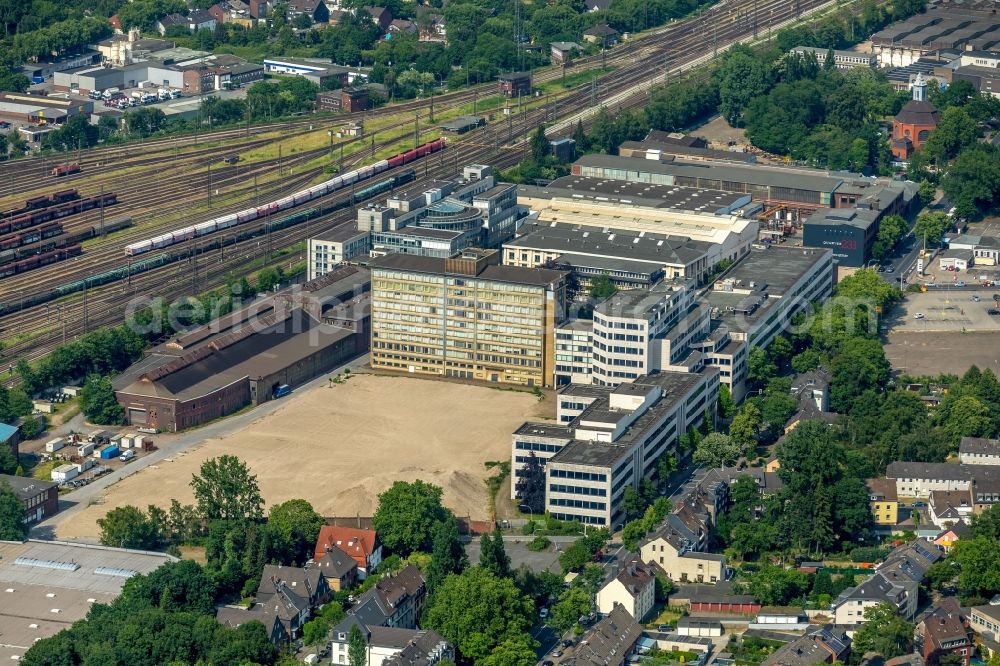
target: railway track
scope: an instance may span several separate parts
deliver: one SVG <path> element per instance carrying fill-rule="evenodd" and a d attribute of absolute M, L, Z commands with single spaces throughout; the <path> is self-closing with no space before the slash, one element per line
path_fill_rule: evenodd
<path fill-rule="evenodd" d="M 261 240 L 251 239 L 215 253 L 194 254 L 187 260 L 133 277 L 129 284 L 92 290 L 85 308 L 79 295 L 65 299 L 59 306 L 60 325 L 54 327 L 49 308 L 39 308 L 0 319 L 4 336 L 13 332 L 32 331 L 39 333 L 24 344 L 13 344 L 6 352 L 12 357 L 20 356 L 30 359 L 45 355 L 66 336 L 70 339 L 99 324 L 121 322 L 124 310 L 123 295 L 153 294 L 172 299 L 216 286 L 245 263 L 252 250 L 259 251 Z M 510 122 L 480 129 L 451 144 L 437 165 L 433 156 L 425 163 L 417 163 L 414 168 L 425 173 L 416 183 L 453 174 L 457 168 L 469 162 L 486 161 L 499 167 L 511 166 L 520 159 L 525 148 L 524 140 L 533 128 L 553 117 L 574 116 L 587 107 L 593 93 L 590 84 L 581 84 L 557 102 L 564 112 L 544 107 L 526 111 Z M 666 56 L 675 70 L 705 57 L 705 35 L 694 25 L 683 23 L 660 30 L 660 45 L 642 44 L 642 53 L 647 59 Z M 739 21 L 729 7 L 709 10 L 695 20 L 708 22 L 732 15 L 734 19 L 716 32 L 720 49 L 751 34 L 754 21 L 766 16 L 779 23 L 796 17 L 797 6 L 787 0 L 757 3 L 756 14 Z M 599 78 L 600 85 L 607 92 L 602 101 L 653 85 L 649 66 L 640 60 Z M 311 227 L 292 227 L 269 239 L 273 251 L 280 252 L 317 233 L 354 222 L 353 211 L 345 211 Z M 633 92 L 618 101 L 619 109 L 642 105 L 647 97 Z M 823 4 L 822 0 L 804 0 L 798 7 L 807 12 Z M 634 49 L 628 57 L 635 58 Z"/>

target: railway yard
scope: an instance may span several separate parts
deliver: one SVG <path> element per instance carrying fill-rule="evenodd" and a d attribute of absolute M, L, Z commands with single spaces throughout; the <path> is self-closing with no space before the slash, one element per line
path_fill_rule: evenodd
<path fill-rule="evenodd" d="M 595 79 L 533 99 L 482 127 L 439 143 L 441 121 L 472 111 L 476 103 L 495 92 L 485 84 L 433 98 L 434 124 L 429 119 L 431 100 L 424 98 L 371 111 L 322 119 L 314 117 L 92 149 L 73 154 L 27 158 L 6 163 L 0 169 L 0 361 L 37 360 L 60 344 L 96 327 L 121 322 L 132 297 L 162 297 L 168 301 L 219 287 L 234 275 L 251 274 L 267 266 L 291 267 L 300 257 L 307 237 L 356 222 L 353 206 L 412 179 L 418 185 L 458 173 L 465 164 L 482 163 L 505 169 L 523 158 L 528 134 L 541 123 L 564 135 L 599 104 L 617 110 L 643 106 L 654 82 L 681 73 L 713 56 L 712 40 L 719 51 L 768 27 L 772 30 L 829 4 L 821 0 L 765 1 L 718 4 L 697 16 L 651 32 L 602 55 L 576 61 L 573 71 L 593 71 Z M 563 72 L 555 68 L 535 75 L 536 84 L 557 83 Z M 353 122 L 364 125 L 363 136 L 334 138 Z M 78 164 L 78 171 L 58 178 L 54 169 Z M 231 218 L 235 224 L 221 226 L 218 221 Z M 413 150 L 433 144 L 436 149 Z"/>

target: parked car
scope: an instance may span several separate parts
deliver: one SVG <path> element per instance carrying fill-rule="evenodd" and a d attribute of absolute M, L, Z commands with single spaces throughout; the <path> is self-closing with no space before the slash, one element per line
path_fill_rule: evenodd
<path fill-rule="evenodd" d="M 926 502 L 920 501 L 916 501 L 912 504 L 914 508 L 922 508 L 927 506 Z"/>
<path fill-rule="evenodd" d="M 965 281 L 958 281 L 955 283 L 955 287 L 960 288 L 967 286 Z"/>
<path fill-rule="evenodd" d="M 995 316 L 1000 315 L 1000 309 L 994 308 L 991 308 L 987 309 L 987 314 L 993 316 Z"/>
<path fill-rule="evenodd" d="M 546 607 L 544 607 L 540 609 L 539 613 L 539 617 L 543 620 L 547 618 L 549 614 L 549 609 Z"/>
<path fill-rule="evenodd" d="M 915 312 L 914 319 L 919 320 L 926 318 L 924 317 L 926 316 L 922 313 L 918 313 L 920 312 L 916 313 Z"/>

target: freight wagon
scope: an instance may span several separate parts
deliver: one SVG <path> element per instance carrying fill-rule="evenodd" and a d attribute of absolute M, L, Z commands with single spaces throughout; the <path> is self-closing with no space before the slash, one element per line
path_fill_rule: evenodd
<path fill-rule="evenodd" d="M 3 235 L 50 221 L 102 206 L 109 206 L 117 203 L 117 195 L 113 192 L 84 199 L 63 203 L 33 211 L 16 217 L 0 220 L 0 235 Z"/>
<path fill-rule="evenodd" d="M 61 177 L 80 172 L 81 169 L 78 163 L 71 163 L 64 165 L 57 165 L 52 170 L 52 176 L 57 177 Z"/>
<path fill-rule="evenodd" d="M 439 138 L 399 155 L 342 175 L 265 205 L 247 209 L 176 231 L 127 245 L 125 249 L 126 256 L 136 256 L 156 249 L 160 249 L 192 238 L 205 236 L 230 227 L 247 223 L 278 211 L 298 206 L 372 177 L 389 169 L 415 160 L 445 148 L 445 138 Z"/>

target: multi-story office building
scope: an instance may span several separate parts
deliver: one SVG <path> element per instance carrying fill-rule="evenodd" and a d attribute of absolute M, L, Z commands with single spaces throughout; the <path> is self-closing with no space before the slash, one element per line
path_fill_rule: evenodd
<path fill-rule="evenodd" d="M 692 344 L 708 336 L 710 324 L 709 309 L 695 301 L 691 285 L 683 282 L 660 282 L 650 290 L 619 292 L 596 306 L 593 315 L 593 383 L 613 386 L 656 370 L 695 371 L 701 368 L 701 356 L 693 350 Z"/>
<path fill-rule="evenodd" d="M 366 232 L 362 232 L 350 227 L 338 227 L 308 240 L 308 280 L 311 281 L 337 269 L 339 264 L 361 257 L 367 257 L 371 247 L 371 235 Z"/>
<path fill-rule="evenodd" d="M 435 375 L 532 386 L 554 385 L 555 359 L 555 327 L 565 316 L 565 272 L 541 268 L 529 269 L 498 265 L 499 252 L 469 249 L 451 258 L 439 258 L 391 254 L 372 261 L 372 335 L 371 366 L 416 374 Z"/>
<path fill-rule="evenodd" d="M 555 384 L 560 385 L 569 383 L 578 384 L 590 384 L 592 380 L 593 348 L 593 320 L 583 319 L 570 319 L 565 321 L 557 327 L 555 332 L 556 344 L 556 351 Z"/>
<path fill-rule="evenodd" d="M 659 372 L 646 375 L 616 387 L 569 385 L 559 391 L 557 417 L 561 425 L 527 422 L 512 434 L 512 468 L 515 480 L 522 475 L 526 461 L 533 454 L 544 464 L 546 475 L 546 511 L 562 520 L 579 520 L 587 524 L 616 526 L 623 520 L 622 499 L 626 486 L 638 487 L 643 477 L 652 476 L 661 455 L 675 456 L 678 438 L 690 428 L 700 424 L 707 409 L 711 413 L 718 397 L 719 375 L 714 367 L 691 373 Z M 516 499 L 516 482 L 512 487 L 512 499 Z"/>
<path fill-rule="evenodd" d="M 723 276 L 704 297 L 710 307 L 714 326 L 725 325 L 731 339 L 746 342 L 749 347 L 766 347 L 777 336 L 789 328 L 794 317 L 815 302 L 827 298 L 832 292 L 834 281 L 834 266 L 830 250 L 772 246 L 766 249 L 754 249 L 740 262 Z"/>

